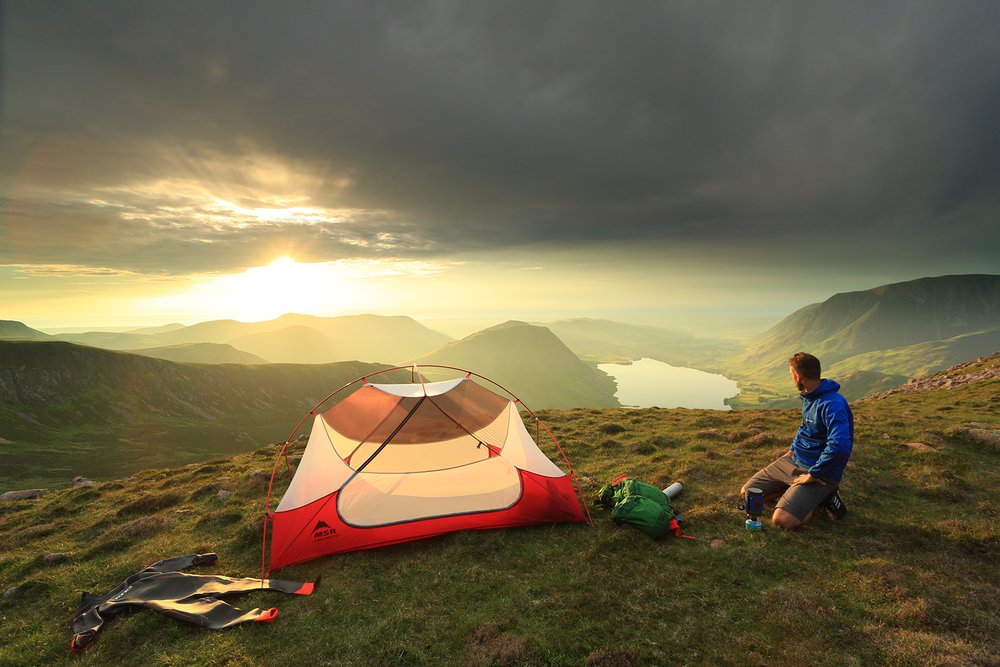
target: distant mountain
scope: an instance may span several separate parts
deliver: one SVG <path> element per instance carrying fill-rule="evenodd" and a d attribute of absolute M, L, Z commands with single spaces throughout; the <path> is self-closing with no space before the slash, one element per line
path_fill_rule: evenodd
<path fill-rule="evenodd" d="M 882 286 L 870 290 L 837 294 L 824 302 L 800 309 L 752 341 L 745 356 L 746 363 L 756 368 L 781 363 L 797 350 L 811 350 L 830 364 L 857 354 L 900 347 L 930 341 L 940 341 L 962 335 L 1000 327 L 1000 275 L 964 275 L 928 278 Z"/>
<path fill-rule="evenodd" d="M 241 350 L 245 350 L 273 362 L 294 363 L 327 363 L 338 359 L 335 342 L 315 328 L 299 325 L 291 325 L 278 330 L 245 335 L 232 340 L 231 345 Z"/>
<path fill-rule="evenodd" d="M 452 339 L 422 325 L 409 317 L 365 315 L 332 317 L 287 314 L 275 319 L 259 322 L 242 322 L 234 320 L 215 320 L 177 328 L 169 325 L 159 332 L 144 330 L 129 332 L 90 332 L 58 335 L 58 339 L 91 346 L 117 350 L 134 350 L 197 343 L 225 343 L 272 361 L 293 361 L 303 363 L 323 363 L 353 360 L 390 363 L 405 362 L 436 349 Z M 328 338 L 329 342 L 301 330 L 306 327 Z"/>
<path fill-rule="evenodd" d="M 822 360 L 825 375 L 834 376 L 835 372 L 856 373 L 852 389 L 845 382 L 845 395 L 856 396 L 884 389 L 886 384 L 915 375 L 940 370 L 954 363 L 997 351 L 997 332 L 1000 328 L 1000 275 L 958 275 L 928 278 L 882 286 L 869 290 L 838 294 L 823 302 L 800 309 L 751 341 L 746 351 L 727 362 L 727 372 L 742 380 L 751 380 L 765 386 L 784 386 L 787 382 L 787 359 L 797 351 L 810 351 Z M 752 399 L 754 392 L 745 392 L 733 404 Z"/>
<path fill-rule="evenodd" d="M 51 340 L 52 336 L 32 328 L 18 321 L 6 320 L 0 320 L 0 340 Z"/>
<path fill-rule="evenodd" d="M 332 340 L 335 346 L 335 357 L 339 360 L 357 360 L 390 363 L 405 363 L 430 352 L 451 341 L 450 337 L 428 328 L 410 317 L 365 315 L 330 317 L 319 317 L 307 315 L 287 314 L 275 320 L 286 325 L 298 325 L 310 327 L 322 333 Z"/>
<path fill-rule="evenodd" d="M 222 364 L 265 364 L 270 362 L 254 354 L 237 349 L 231 345 L 211 343 L 193 343 L 161 347 L 135 350 L 129 351 L 135 354 L 166 360 L 185 363 Z"/>
<path fill-rule="evenodd" d="M 614 407 L 620 405 L 615 397 L 616 385 L 612 378 L 595 367 L 582 361 L 552 332 L 544 327 L 516 321 L 509 321 L 448 344 L 436 351 L 418 358 L 418 362 L 457 366 L 480 374 L 502 385 L 515 394 L 534 410 L 545 408 Z"/>
<path fill-rule="evenodd" d="M 144 335 L 164 333 L 178 329 L 183 328 L 185 325 L 178 323 L 169 323 L 171 324 L 149 327 L 143 327 L 130 330 L 128 333 Z"/>
<path fill-rule="evenodd" d="M 152 335 L 129 332 L 97 331 L 73 332 L 54 334 L 53 339 L 76 344 L 112 350 L 126 350 L 146 348 L 164 347 L 170 345 L 179 344 L 171 341 L 164 341 Z"/>
<path fill-rule="evenodd" d="M 235 320 L 228 319 L 203 322 L 156 334 L 152 336 L 163 344 L 174 344 L 204 342 L 227 343 L 238 337 L 282 328 L 284 325 L 274 320 L 255 322 L 243 322 Z"/>
<path fill-rule="evenodd" d="M 0 341 L 0 436 L 17 444 L 0 447 L 0 490 L 10 479 L 8 475 L 69 478 L 81 474 L 102 479 L 122 471 L 199 461 L 218 454 L 249 450 L 284 438 L 309 409 L 339 386 L 387 366 L 354 362 L 319 365 L 272 364 L 255 366 L 183 364 L 132 354 L 96 349 L 63 342 Z"/>
<path fill-rule="evenodd" d="M 637 325 L 601 319 L 577 318 L 542 324 L 548 328 L 576 354 L 583 359 L 609 362 L 647 357 L 678 366 L 696 366 L 704 370 L 714 370 L 720 366 L 720 359 L 735 353 L 741 348 L 734 341 L 723 339 L 697 339 L 689 333 L 645 325 Z"/>

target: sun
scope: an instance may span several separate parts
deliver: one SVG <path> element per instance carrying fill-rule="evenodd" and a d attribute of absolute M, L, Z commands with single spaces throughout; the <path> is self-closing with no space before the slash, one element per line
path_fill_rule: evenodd
<path fill-rule="evenodd" d="M 310 265 L 298 262 L 287 256 L 280 256 L 264 267 L 255 267 L 248 270 L 247 274 L 253 273 L 259 280 L 270 282 L 282 290 L 295 288 L 297 282 L 308 276 Z"/>
<path fill-rule="evenodd" d="M 309 313 L 316 309 L 316 289 L 328 281 L 330 277 L 322 264 L 299 263 L 289 256 L 281 256 L 264 266 L 250 268 L 242 273 L 219 278 L 218 290 L 223 293 L 240 320 L 255 321 L 274 318 L 288 312 Z"/>
<path fill-rule="evenodd" d="M 243 321 L 260 321 L 273 319 L 286 313 L 319 314 L 320 309 L 327 311 L 335 306 L 336 295 L 344 286 L 340 276 L 331 269 L 330 263 L 301 263 L 288 256 L 280 256 L 267 265 L 251 267 L 239 273 L 223 275 L 205 276 L 196 279 L 196 284 L 184 293 L 172 295 L 159 300 L 158 307 L 172 310 L 182 308 L 196 319 L 235 319 Z"/>

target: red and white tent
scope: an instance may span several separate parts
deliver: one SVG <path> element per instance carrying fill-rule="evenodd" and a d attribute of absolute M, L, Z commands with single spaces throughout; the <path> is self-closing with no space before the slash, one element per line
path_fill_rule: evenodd
<path fill-rule="evenodd" d="M 325 555 L 404 542 L 464 529 L 489 529 L 541 523 L 587 521 L 582 493 L 578 496 L 575 481 L 544 455 L 523 424 L 516 399 L 503 397 L 472 380 L 473 373 L 463 370 L 464 376 L 445 381 L 402 384 L 371 383 L 365 376 L 331 394 L 303 419 L 314 418 L 306 448 L 289 486 L 274 512 L 270 512 L 270 488 L 266 516 L 271 525 L 270 572 Z M 325 411 L 317 411 L 337 393 L 360 382 L 354 392 Z M 287 448 L 287 441 L 272 472 L 272 482 Z M 268 536 L 265 521 L 264 553 Z M 573 472 L 563 452 L 568 471 Z"/>

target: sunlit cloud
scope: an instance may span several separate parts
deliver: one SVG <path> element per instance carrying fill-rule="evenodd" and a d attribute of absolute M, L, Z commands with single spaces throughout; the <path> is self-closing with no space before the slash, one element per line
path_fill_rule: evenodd
<path fill-rule="evenodd" d="M 437 245 L 396 211 L 339 204 L 356 184 L 349 170 L 337 171 L 326 165 L 271 154 L 245 142 L 229 153 L 195 147 L 181 148 L 148 142 L 120 150 L 135 170 L 108 174 L 104 178 L 65 182 L 45 168 L 24 173 L 4 208 L 8 227 L 0 232 L 0 263 L 76 266 L 179 276 L 237 270 L 283 252 L 313 261 L 367 257 L 427 256 Z M 55 146 L 45 164 L 63 158 Z M 39 268 L 40 273 L 53 273 L 52 268 Z"/>
<path fill-rule="evenodd" d="M 326 167 L 291 160 L 261 152 L 247 145 L 242 153 L 228 155 L 206 150 L 183 151 L 151 145 L 146 148 L 160 173 L 96 188 L 94 196 L 84 199 L 89 205 L 116 210 L 123 220 L 140 220 L 155 225 L 170 227 L 206 227 L 237 230 L 278 224 L 303 225 L 333 225 L 364 217 L 365 211 L 349 207 L 333 208 L 316 203 L 321 197 L 325 202 L 341 196 L 355 183 L 349 175 L 332 176 Z"/>
<path fill-rule="evenodd" d="M 99 278 L 129 276 L 139 276 L 136 272 L 114 268 L 89 266 L 72 264 L 0 264 L 0 267 L 8 268 L 13 270 L 12 278 L 17 279 L 59 277 L 82 278 Z"/>

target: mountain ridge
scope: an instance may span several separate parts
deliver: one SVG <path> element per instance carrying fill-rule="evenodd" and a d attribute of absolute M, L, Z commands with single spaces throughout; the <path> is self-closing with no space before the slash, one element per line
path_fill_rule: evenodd
<path fill-rule="evenodd" d="M 56 473 L 98 475 L 106 467 L 125 470 L 145 461 L 145 467 L 203 459 L 213 455 L 248 449 L 280 438 L 323 397 L 337 387 L 389 365 L 355 362 L 314 365 L 270 364 L 259 365 L 179 363 L 125 352 L 104 350 L 61 341 L 0 341 L 0 436 L 18 445 L 0 447 L 0 484 L 10 483 L 16 456 L 21 477 L 50 477 Z"/>
<path fill-rule="evenodd" d="M 613 379 L 592 365 L 583 362 L 548 328 L 515 320 L 510 320 L 450 343 L 431 353 L 419 357 L 414 361 L 456 366 L 472 370 L 516 391 L 519 398 L 534 409 L 580 407 L 614 407 L 620 405 L 615 397 L 616 385 Z"/>
<path fill-rule="evenodd" d="M 826 356 L 830 364 L 857 354 L 929 341 L 941 340 L 975 331 L 1000 327 L 1000 275 L 968 274 L 924 278 L 880 286 L 866 290 L 836 294 L 821 303 L 809 305 L 793 313 L 751 341 L 744 356 L 751 362 L 769 363 L 768 352 L 779 347 L 785 359 L 799 349 L 811 349 Z"/>
<path fill-rule="evenodd" d="M 143 348 L 135 350 L 122 350 L 124 352 L 171 361 L 185 363 L 258 365 L 272 363 L 269 361 L 249 352 L 236 348 L 230 344 L 208 343 L 190 343 L 151 348 Z"/>
<path fill-rule="evenodd" d="M 397 315 L 390 316 L 366 314 L 329 317 L 287 313 L 274 319 L 255 322 L 246 322 L 230 319 L 211 320 L 186 326 L 167 325 L 124 332 L 96 331 L 60 334 L 46 338 L 113 350 L 135 350 L 201 343 L 227 344 L 273 362 L 284 363 L 326 363 L 356 360 L 377 363 L 396 363 L 433 350 L 453 339 L 421 324 L 409 316 Z M 303 334 L 304 328 L 314 330 L 317 334 Z M 254 349 L 243 349 L 240 342 L 246 343 Z M 289 334 L 286 340 L 282 340 L 282 330 Z M 0 338 L 6 337 L 0 328 Z M 325 342 L 320 335 L 330 339 Z"/>
<path fill-rule="evenodd" d="M 797 351 L 807 351 L 819 356 L 826 376 L 843 375 L 852 381 L 844 383 L 843 393 L 852 400 L 906 381 L 914 372 L 933 372 L 959 360 L 995 352 L 1000 338 L 1000 275 L 970 274 L 931 277 L 879 286 L 866 290 L 836 294 L 820 303 L 810 304 L 796 311 L 750 341 L 745 351 L 725 361 L 725 372 L 741 382 L 741 394 L 729 403 L 738 408 L 787 404 L 779 389 L 787 384 L 787 359 Z M 925 353 L 925 359 L 913 357 Z"/>

